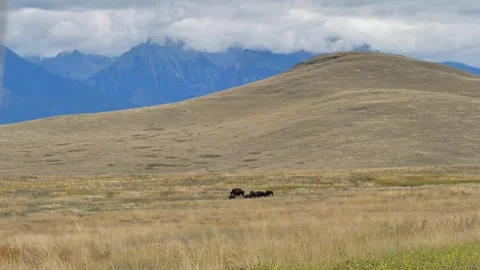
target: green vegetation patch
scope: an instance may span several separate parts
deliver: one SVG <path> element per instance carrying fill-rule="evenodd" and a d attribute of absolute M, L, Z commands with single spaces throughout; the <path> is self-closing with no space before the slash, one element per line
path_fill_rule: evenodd
<path fill-rule="evenodd" d="M 70 188 L 65 190 L 65 194 L 68 196 L 79 196 L 88 195 L 92 194 L 92 190 L 90 190 L 84 187 L 85 188 Z"/>
<path fill-rule="evenodd" d="M 480 242 L 475 243 L 464 244 L 449 248 L 433 249 L 418 250 L 405 253 L 394 253 L 382 256 L 372 256 L 368 258 L 349 260 L 345 260 L 338 263 L 329 263 L 313 265 L 283 265 L 271 262 L 259 263 L 248 269 L 257 270 L 304 270 L 349 269 L 363 269 L 367 270 L 374 269 L 421 269 L 425 270 L 452 269 L 480 269 Z"/>
<path fill-rule="evenodd" d="M 320 183 L 317 185 L 285 185 L 269 186 L 265 188 L 268 190 L 272 190 L 276 191 L 285 190 L 307 189 L 323 189 L 335 186 L 330 182 L 326 182 L 324 183 Z"/>
<path fill-rule="evenodd" d="M 445 178 L 435 178 L 427 176 L 406 176 L 400 179 L 376 179 L 374 183 L 385 186 L 412 186 L 435 185 L 442 185 L 465 184 L 469 184 L 480 183 L 480 179 L 473 178 L 471 179 L 465 179 Z"/>
<path fill-rule="evenodd" d="M 371 182 L 376 180 L 377 179 L 376 176 L 369 173 L 361 172 L 353 172 L 355 173 L 351 173 L 348 177 L 348 181 L 352 184 L 357 185 L 357 186 L 363 183 Z"/>
<path fill-rule="evenodd" d="M 328 269 L 433 269 L 480 269 L 480 242 L 460 245 L 452 248 L 436 249 L 414 251 L 406 253 L 392 254 L 381 257 L 374 257 L 365 259 L 350 261 L 346 261 Z"/>

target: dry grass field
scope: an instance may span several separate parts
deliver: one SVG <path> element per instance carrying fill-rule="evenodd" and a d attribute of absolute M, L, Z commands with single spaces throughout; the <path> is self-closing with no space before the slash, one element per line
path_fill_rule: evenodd
<path fill-rule="evenodd" d="M 0 269 L 97 269 L 262 270 L 285 269 L 480 269 L 480 77 L 444 66 L 394 55 L 360 52 L 342 52 L 313 58 L 282 74 L 258 82 L 175 104 L 98 114 L 66 116 L 0 126 Z M 274 190 L 275 197 L 228 200 L 228 192 L 235 187 L 251 190 Z"/>
<path fill-rule="evenodd" d="M 76 175 L 243 172 L 289 170 L 326 170 L 466 164 L 479 164 L 480 154 L 480 78 L 452 68 L 395 55 L 361 52 L 341 52 L 317 57 L 301 64 L 287 72 L 261 81 L 202 97 L 174 104 L 108 113 L 59 117 L 4 126 L 0 126 L 0 175 Z"/>
<path fill-rule="evenodd" d="M 4 177 L 0 183 L 0 269 L 227 269 L 231 270 L 312 269 L 480 269 L 480 166 L 453 166 L 415 168 L 342 171 L 314 171 L 240 174 L 174 175 L 143 175 L 124 177 Z M 231 187 L 243 187 L 246 191 L 273 189 L 276 196 L 256 199 L 227 199 Z"/>

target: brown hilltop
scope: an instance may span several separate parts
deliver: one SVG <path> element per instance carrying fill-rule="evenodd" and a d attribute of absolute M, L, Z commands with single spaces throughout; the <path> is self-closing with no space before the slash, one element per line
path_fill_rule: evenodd
<path fill-rule="evenodd" d="M 261 81 L 202 97 L 174 104 L 97 114 L 66 116 L 8 125 L 0 127 L 0 175 L 119 174 L 176 172 L 296 170 L 464 164 L 478 164 L 480 160 L 480 77 L 442 65 L 394 55 L 365 52 L 342 52 L 319 56 L 298 65 L 287 72 Z"/>

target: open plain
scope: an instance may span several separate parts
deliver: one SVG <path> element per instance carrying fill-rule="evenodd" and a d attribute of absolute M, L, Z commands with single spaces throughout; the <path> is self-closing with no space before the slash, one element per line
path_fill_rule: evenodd
<path fill-rule="evenodd" d="M 291 172 L 229 175 L 173 175 L 114 177 L 93 177 L 3 178 L 0 185 L 0 239 L 0 269 L 261 269 L 420 269 L 477 269 L 480 264 L 480 181 L 479 166 L 453 166 L 448 167 L 321 172 Z M 247 191 L 272 189 L 276 192 L 273 197 L 246 199 L 239 197 L 233 200 L 228 199 L 229 188 L 239 186 Z"/>

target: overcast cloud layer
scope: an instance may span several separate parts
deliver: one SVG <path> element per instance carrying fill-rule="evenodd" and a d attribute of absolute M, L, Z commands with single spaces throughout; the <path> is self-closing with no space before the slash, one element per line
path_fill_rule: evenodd
<path fill-rule="evenodd" d="M 37 55 L 52 56 L 61 51 L 77 49 L 85 52 L 109 55 L 118 55 L 149 38 L 161 42 L 167 37 L 183 40 L 192 48 L 210 51 L 221 51 L 236 43 L 252 49 L 269 49 L 275 52 L 290 52 L 302 49 L 313 52 L 329 52 L 347 49 L 366 43 L 380 51 L 398 53 L 428 60 L 454 60 L 480 67 L 480 3 L 476 0 L 329 0 L 301 1 L 287 0 L 283 1 L 265 0 L 164 0 L 11 0 L 6 44 L 22 55 Z"/>

